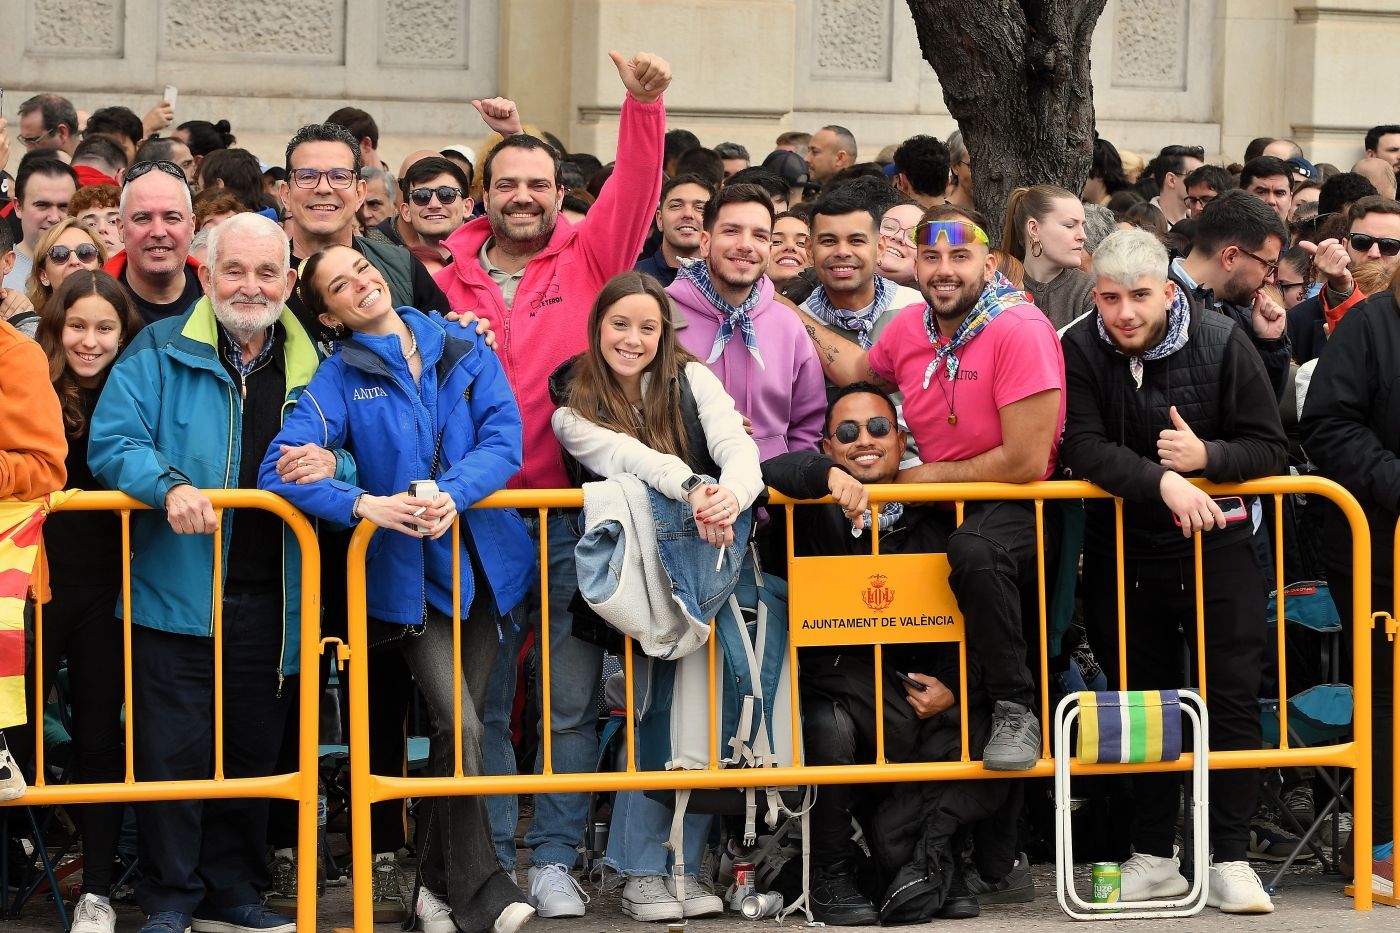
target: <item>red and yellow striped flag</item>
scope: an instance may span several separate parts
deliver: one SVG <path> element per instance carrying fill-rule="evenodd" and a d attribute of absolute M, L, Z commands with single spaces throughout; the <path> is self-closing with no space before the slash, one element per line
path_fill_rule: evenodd
<path fill-rule="evenodd" d="M 32 574 L 40 551 L 40 530 L 48 511 L 71 495 L 71 491 L 55 492 L 43 501 L 0 501 L 0 728 L 23 724 L 26 720 L 24 607 L 31 587 Z"/>

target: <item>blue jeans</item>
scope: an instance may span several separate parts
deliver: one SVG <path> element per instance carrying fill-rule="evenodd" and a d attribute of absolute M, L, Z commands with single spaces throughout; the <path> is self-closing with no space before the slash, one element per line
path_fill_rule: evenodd
<path fill-rule="evenodd" d="M 552 762 L 554 773 L 593 772 L 598 753 L 596 694 L 601 676 L 603 651 L 600 647 L 571 637 L 572 619 L 567 607 L 577 590 L 574 549 L 578 539 L 577 515 L 556 511 L 549 512 L 548 531 L 551 702 Z M 559 864 L 572 868 L 584 838 L 589 802 L 587 793 L 535 795 L 533 818 L 524 840 L 532 850 L 531 863 L 537 866 Z M 514 760 L 509 731 L 512 701 L 515 693 L 517 634 L 502 645 L 492 670 L 486 700 L 484 760 L 488 774 L 514 774 Z M 515 867 L 514 831 L 518 821 L 517 801 L 513 796 L 495 796 L 487 799 L 497 857 L 508 869 Z M 523 626 L 527 618 L 540 642 L 540 592 L 537 584 L 514 614 Z M 524 520 L 533 541 L 538 548 L 539 524 L 537 515 L 525 515 Z M 543 745 L 534 770 L 541 771 Z"/>
<path fill-rule="evenodd" d="M 672 808 L 649 797 L 642 791 L 623 791 L 616 794 L 604 863 L 624 876 L 666 875 L 671 873 L 671 853 L 663 845 L 668 841 L 673 812 Z M 698 874 L 712 819 L 710 814 L 687 813 L 684 819 L 683 851 L 685 859 L 685 875 Z"/>

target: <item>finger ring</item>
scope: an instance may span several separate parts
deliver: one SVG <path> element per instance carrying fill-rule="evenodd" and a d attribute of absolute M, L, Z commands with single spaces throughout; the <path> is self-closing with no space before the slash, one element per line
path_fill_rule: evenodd
<path fill-rule="evenodd" d="M 296 462 L 296 467 L 300 467 L 304 465 L 304 458 L 298 458 Z"/>

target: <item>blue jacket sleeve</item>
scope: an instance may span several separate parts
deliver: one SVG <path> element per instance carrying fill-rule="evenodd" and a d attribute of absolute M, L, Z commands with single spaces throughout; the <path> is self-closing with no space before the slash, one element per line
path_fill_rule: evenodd
<path fill-rule="evenodd" d="M 439 488 L 451 495 L 458 510 L 463 511 L 486 496 L 504 487 L 506 483 L 520 468 L 522 457 L 522 421 L 519 409 L 498 357 L 477 336 L 475 353 L 482 364 L 470 387 L 469 416 L 476 429 L 476 445 L 470 450 L 459 453 L 438 481 Z"/>
<path fill-rule="evenodd" d="M 330 361 L 322 364 L 296 402 L 266 454 L 259 473 L 259 487 L 281 496 L 298 508 L 317 517 L 348 526 L 353 523 L 351 512 L 355 499 L 364 492 L 359 486 L 342 478 L 345 462 L 338 450 L 345 442 L 347 435 L 346 420 L 347 416 L 341 368 Z M 286 483 L 277 475 L 276 466 L 282 445 L 297 446 L 312 442 L 337 453 L 337 476 L 306 484 Z"/>
<path fill-rule="evenodd" d="M 157 427 L 163 396 L 159 352 L 149 340 L 142 342 L 139 334 L 134 343 L 113 367 L 92 416 L 88 457 L 90 469 L 104 486 L 128 494 L 154 508 L 164 509 L 166 494 L 176 485 L 191 484 L 191 480 L 167 461 L 157 447 Z"/>

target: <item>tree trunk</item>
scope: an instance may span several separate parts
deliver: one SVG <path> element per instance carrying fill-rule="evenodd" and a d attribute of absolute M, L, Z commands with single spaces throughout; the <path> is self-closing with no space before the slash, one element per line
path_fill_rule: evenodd
<path fill-rule="evenodd" d="M 987 232 L 998 244 L 1007 200 L 1015 187 L 1039 183 L 1056 184 L 1078 194 L 1089 172 L 1095 123 L 1089 53 L 1094 28 L 1107 0 L 909 0 L 923 55 L 938 75 L 949 112 L 959 123 L 970 158 L 976 204 L 993 228 Z"/>

